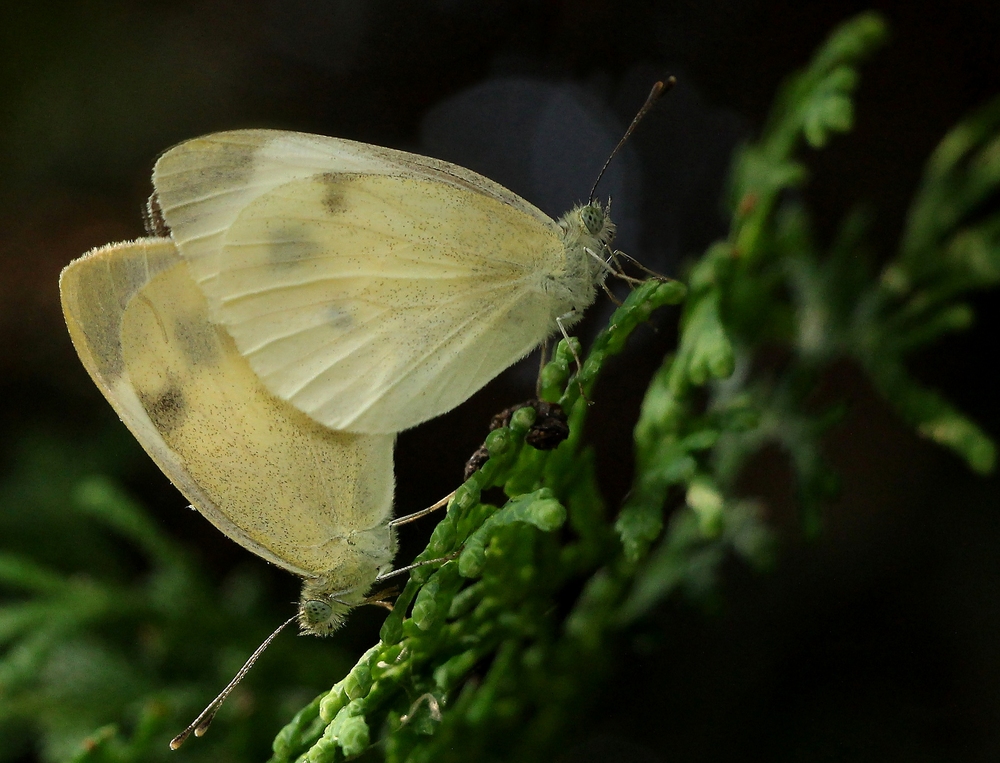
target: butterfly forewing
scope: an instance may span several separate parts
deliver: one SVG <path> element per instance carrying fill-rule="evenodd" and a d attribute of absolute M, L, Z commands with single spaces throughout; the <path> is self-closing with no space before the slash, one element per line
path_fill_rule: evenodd
<path fill-rule="evenodd" d="M 212 319 L 224 325 L 269 389 L 328 427 L 366 433 L 388 433 L 402 430 L 451 409 L 537 345 L 552 331 L 554 314 L 544 292 L 546 276 L 564 270 L 565 254 L 558 225 L 512 193 L 470 171 L 430 159 L 348 142 L 297 134 L 254 131 L 222 134 L 181 145 L 160 159 L 155 178 L 164 217 L 209 301 Z"/>

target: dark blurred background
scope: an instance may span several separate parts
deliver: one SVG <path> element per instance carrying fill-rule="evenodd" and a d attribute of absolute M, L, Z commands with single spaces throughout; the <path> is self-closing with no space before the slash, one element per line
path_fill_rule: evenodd
<path fill-rule="evenodd" d="M 720 197 L 732 148 L 759 130 L 779 83 L 806 60 L 835 24 L 868 7 L 883 11 L 892 28 L 891 42 L 863 69 L 855 131 L 808 158 L 814 174 L 805 194 L 824 237 L 856 201 L 870 202 L 877 214 L 873 238 L 882 257 L 891 254 L 925 159 L 952 123 L 1000 90 L 1000 4 L 992 0 L 957 2 L 774 2 L 714 0 L 664 2 L 439 0 L 411 3 L 288 0 L 172 3 L 110 1 L 1 4 L 0 16 L 0 468 L 7 469 L 16 443 L 41 431 L 62 433 L 86 449 L 94 431 L 115 431 L 115 417 L 79 364 L 62 323 L 56 285 L 60 268 L 90 247 L 139 236 L 151 165 L 160 151 L 185 138 L 217 130 L 257 126 L 316 132 L 435 155 L 484 172 L 555 216 L 586 196 L 597 171 L 654 80 L 672 72 L 680 81 L 609 171 L 600 193 L 613 196 L 621 247 L 655 269 L 674 274 L 727 229 Z M 745 488 L 766 498 L 783 544 L 779 566 L 765 577 L 732 564 L 719 605 L 707 612 L 674 602 L 645 623 L 567 757 L 588 760 L 997 760 L 1000 756 L 1000 513 L 997 478 L 976 479 L 953 457 L 908 434 L 853 368 L 843 367 L 826 379 L 830 396 L 850 399 L 849 417 L 828 439 L 828 455 L 843 477 L 843 496 L 828 509 L 823 537 L 808 543 L 800 535 L 781 454 L 765 454 L 747 474 Z M 532 394 L 536 360 L 527 359 L 459 409 L 399 437 L 397 513 L 419 509 L 456 487 L 465 459 L 483 439 L 492 413 Z M 644 331 L 600 382 L 589 426 L 612 507 L 628 490 L 632 425 L 648 378 L 671 345 L 677 313 L 659 316 L 659 331 Z M 977 327 L 924 353 L 915 370 L 922 381 L 940 388 L 994 436 L 1000 435 L 994 355 L 1000 318 L 993 294 L 977 298 Z M 257 561 L 196 516 L 127 436 L 119 440 L 129 488 L 155 511 L 156 520 L 217 572 Z M 359 614 L 344 633 L 361 648 L 377 637 L 378 613 Z M 408 526 L 400 561 L 421 548 L 429 527 Z M 272 570 L 278 595 L 293 600 L 299 583 Z M 593 332 L 610 309 L 603 297 L 580 332 Z"/>

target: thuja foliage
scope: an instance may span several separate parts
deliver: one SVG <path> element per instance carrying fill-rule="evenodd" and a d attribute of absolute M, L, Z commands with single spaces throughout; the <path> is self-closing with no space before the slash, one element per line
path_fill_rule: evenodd
<path fill-rule="evenodd" d="M 818 411 L 810 400 L 831 363 L 853 361 L 910 427 L 959 454 L 978 473 L 994 468 L 995 447 L 973 422 L 907 372 L 907 357 L 942 335 L 967 327 L 973 317 L 964 295 L 1000 282 L 1000 99 L 982 108 L 949 133 L 929 161 L 897 252 L 884 253 L 882 271 L 873 273 L 864 213 L 850 214 L 830 246 L 818 243 L 796 190 L 808 181 L 803 156 L 851 128 L 858 65 L 885 37 L 881 19 L 866 13 L 837 29 L 806 69 L 787 80 L 761 136 L 736 153 L 729 186 L 731 232 L 690 266 L 685 283 L 653 278 L 633 290 L 576 368 L 581 348 L 561 343 L 542 376 L 543 398 L 561 403 L 569 415 L 570 438 L 553 451 L 537 451 L 523 442 L 536 412 L 524 408 L 486 440 L 490 459 L 460 487 L 419 560 L 444 560 L 413 571 L 374 644 L 340 682 L 302 708 L 274 740 L 272 762 L 334 761 L 364 753 L 395 761 L 533 760 L 550 754 L 600 685 L 619 635 L 653 606 L 678 592 L 697 599 L 717 590 L 721 561 L 735 555 L 758 567 L 772 559 L 774 543 L 753 496 L 738 492 L 737 478 L 752 455 L 775 443 L 787 454 L 806 534 L 820 532 L 823 507 L 835 493 L 838 479 L 823 459 L 822 437 L 841 415 L 840 404 Z M 186 720 L 196 694 L 215 684 L 163 679 L 166 664 L 176 659 L 190 676 L 201 665 L 226 663 L 210 650 L 250 651 L 231 627 L 237 600 L 241 616 L 274 622 L 246 582 L 241 597 L 220 595 L 111 480 L 86 477 L 87 466 L 65 460 L 62 481 L 29 490 L 5 486 L 3 502 L 32 501 L 47 507 L 52 543 L 75 549 L 83 537 L 100 545 L 98 526 L 128 540 L 149 569 L 140 583 L 124 583 L 111 548 L 86 575 L 62 573 L 55 560 L 0 553 L 0 587 L 13 595 L 0 608 L 0 732 L 40 734 L 45 760 L 134 761 L 166 757 L 166 741 Z M 635 431 L 636 473 L 624 506 L 606 506 L 595 476 L 595 457 L 582 436 L 596 378 L 607 358 L 621 351 L 631 332 L 658 308 L 683 301 L 677 350 L 666 358 L 647 391 Z M 172 755 L 196 759 L 241 760 L 252 746 L 230 723 Z M 271 686 L 294 686 L 298 677 L 317 670 L 316 650 L 303 659 L 301 641 L 282 648 L 266 658 L 281 675 Z M 259 709 L 270 719 L 288 707 L 274 692 L 260 692 Z M 130 721 L 94 731 L 83 744 L 71 744 L 102 721 L 102 707 Z M 67 517 L 54 522 L 51 507 L 70 495 Z M 761 351 L 777 349 L 780 363 L 759 363 Z M 313 641 L 333 653 L 332 642 Z"/>
<path fill-rule="evenodd" d="M 0 760 L 27 760 L 32 753 L 44 761 L 76 760 L 145 761 L 170 759 L 165 740 L 185 726 L 208 697 L 212 697 L 288 610 L 288 602 L 276 599 L 254 571 L 237 570 L 220 583 L 211 580 L 189 554 L 164 534 L 157 522 L 110 477 L 128 471 L 121 454 L 138 454 L 121 427 L 111 433 L 92 433 L 86 442 L 40 431 L 23 437 L 8 462 L 9 473 L 0 486 Z M 275 688 L 248 703 L 249 697 L 237 698 L 220 722 L 253 714 L 259 723 L 236 723 L 225 733 L 206 738 L 183 753 L 188 760 L 237 761 L 254 759 L 246 751 L 265 749 L 276 729 L 316 692 L 315 671 L 342 676 L 352 662 L 336 642 L 291 638 L 274 644 L 271 660 L 259 664 L 256 679 Z"/>

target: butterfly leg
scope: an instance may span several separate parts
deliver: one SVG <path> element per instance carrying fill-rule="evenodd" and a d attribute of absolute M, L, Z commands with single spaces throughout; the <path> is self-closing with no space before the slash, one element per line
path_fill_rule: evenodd
<path fill-rule="evenodd" d="M 606 284 L 606 278 L 608 274 L 618 277 L 620 276 L 620 272 L 611 267 L 606 260 L 601 257 L 590 248 L 585 248 L 585 251 L 598 262 L 605 271 L 605 276 L 599 280 L 600 285 L 602 289 L 609 298 L 616 306 L 621 307 L 622 303 L 610 290 Z M 613 252 L 610 257 L 613 258 Z"/>
<path fill-rule="evenodd" d="M 388 572 L 380 575 L 375 578 L 374 584 L 378 584 L 383 582 L 388 579 L 407 573 L 414 569 L 426 566 L 443 563 L 457 558 L 462 550 L 457 550 L 445 556 L 433 559 L 425 560 L 408 565 Z"/>
<path fill-rule="evenodd" d="M 393 603 L 385 599 L 398 595 L 399 591 L 398 587 L 393 586 L 389 588 L 378 591 L 366 597 L 363 603 L 367 605 L 377 606 L 385 609 L 389 611 L 393 611 Z"/>
<path fill-rule="evenodd" d="M 602 281 L 601 283 L 601 287 L 610 300 L 618 307 L 620 307 L 624 304 L 611 292 L 606 283 L 607 282 Z"/>
<path fill-rule="evenodd" d="M 548 360 L 549 343 L 547 337 L 540 346 L 540 357 L 538 374 L 536 378 L 536 399 L 541 399 L 542 371 Z"/>
<path fill-rule="evenodd" d="M 441 508 L 446 507 L 455 494 L 455 490 L 431 506 L 422 510 L 394 519 L 389 522 L 389 527 L 394 527 L 412 522 L 425 516 Z"/>
<path fill-rule="evenodd" d="M 633 279 L 625 275 L 621 265 L 618 261 L 619 257 L 626 259 L 635 266 L 653 278 L 660 280 L 669 280 L 667 277 L 642 265 L 639 261 L 621 250 L 612 250 L 611 257 L 620 270 L 616 272 L 617 276 L 630 282 L 641 283 L 641 279 Z"/>
<path fill-rule="evenodd" d="M 610 274 L 611 275 L 618 276 L 619 272 L 612 268 L 605 259 L 589 248 L 585 248 L 586 253 L 596 260 L 606 272 L 606 275 Z M 613 258 L 614 253 L 611 251 L 609 259 Z"/>
<path fill-rule="evenodd" d="M 580 395 L 589 406 L 590 402 L 585 393 L 582 384 L 579 380 L 579 375 L 582 370 L 582 362 L 574 347 L 566 330 L 563 324 L 563 319 L 573 317 L 574 313 L 572 311 L 556 318 L 556 322 L 559 329 L 567 343 L 567 345 L 573 355 L 576 366 L 576 370 L 577 384 L 579 388 Z"/>

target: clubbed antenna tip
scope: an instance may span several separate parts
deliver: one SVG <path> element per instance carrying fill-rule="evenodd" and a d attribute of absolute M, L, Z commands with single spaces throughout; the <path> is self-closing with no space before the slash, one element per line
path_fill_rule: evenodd
<path fill-rule="evenodd" d="M 618 143 L 609 156 L 601 170 L 595 182 L 589 197 L 589 202 L 593 202 L 597 187 L 611 161 L 634 131 L 640 122 L 662 96 L 676 85 L 676 77 L 670 76 L 664 80 L 655 82 L 646 100 L 633 119 L 631 123 Z"/>

